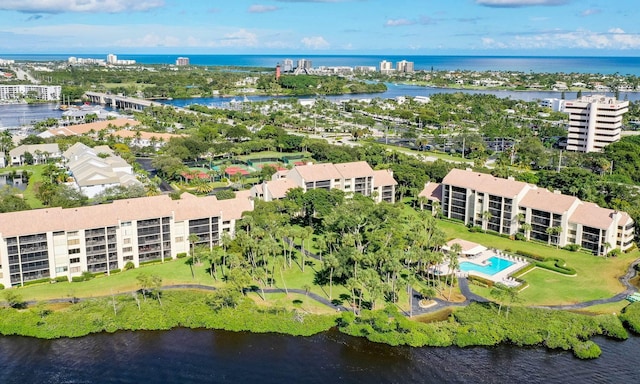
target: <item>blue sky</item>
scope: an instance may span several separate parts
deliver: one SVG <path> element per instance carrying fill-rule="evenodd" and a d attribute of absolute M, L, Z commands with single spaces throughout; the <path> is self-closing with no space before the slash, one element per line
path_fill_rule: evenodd
<path fill-rule="evenodd" d="M 506 55 L 558 55 L 565 56 L 600 55 L 640 56 L 640 13 L 637 0 L 598 1 L 594 0 L 245 0 L 0 0 L 0 53 L 120 53 L 230 54 L 243 53 L 268 54 L 295 53 L 317 54 Z"/>

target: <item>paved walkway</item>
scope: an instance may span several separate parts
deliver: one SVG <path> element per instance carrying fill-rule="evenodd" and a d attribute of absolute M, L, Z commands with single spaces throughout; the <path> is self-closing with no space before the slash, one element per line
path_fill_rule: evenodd
<path fill-rule="evenodd" d="M 437 303 L 427 308 L 419 307 L 420 293 L 412 289 L 413 301 L 412 312 L 403 311 L 406 316 L 412 315 L 414 316 L 423 314 L 436 312 L 443 309 L 453 307 L 463 307 L 468 305 L 473 302 L 489 302 L 491 301 L 470 291 L 468 280 L 465 278 L 458 278 L 459 289 L 465 298 L 464 302 L 451 302 L 439 299 L 432 299 Z M 637 272 L 634 267 L 640 263 L 640 258 L 632 263 L 625 274 L 619 279 L 626 288 L 624 291 L 609 298 L 588 301 L 574 304 L 545 306 L 531 306 L 535 308 L 565 310 L 580 309 L 595 305 L 617 302 L 623 300 L 629 295 L 639 290 L 629 282 L 631 279 L 636 276 Z M 337 311 L 349 311 L 350 309 L 341 305 L 336 305 L 324 297 L 302 289 L 287 289 L 291 293 L 303 294 L 308 297 Z M 193 289 L 210 291 L 214 291 L 217 289 L 211 286 L 198 284 L 181 284 L 179 285 L 173 285 L 163 286 L 161 290 L 170 290 Z M 111 295 L 102 296 L 80 299 L 82 298 L 60 298 L 45 300 L 45 302 L 52 303 L 76 303 L 86 299 L 110 297 Z M 265 288 L 264 293 L 285 293 L 285 290 L 280 288 Z M 303 250 L 307 256 L 320 259 L 320 257 L 310 252 Z M 128 292 L 119 292 L 118 295 L 131 294 L 140 291 L 130 291 Z M 28 300 L 27 305 L 33 305 L 38 302 Z M 259 292 L 259 288 L 244 291 L 250 291 Z M 289 239 L 284 240 L 291 244 Z M 302 248 L 296 245 L 297 250 Z"/>

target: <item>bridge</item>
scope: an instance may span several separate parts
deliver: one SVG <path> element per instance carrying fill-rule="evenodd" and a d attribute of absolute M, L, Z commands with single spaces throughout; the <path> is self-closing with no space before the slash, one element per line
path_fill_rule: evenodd
<path fill-rule="evenodd" d="M 92 103 L 111 106 L 112 108 L 126 110 L 131 110 L 142 111 L 144 108 L 152 106 L 163 106 L 163 104 L 143 99 L 140 99 L 117 95 L 95 92 L 86 92 L 84 96 L 89 99 Z"/>

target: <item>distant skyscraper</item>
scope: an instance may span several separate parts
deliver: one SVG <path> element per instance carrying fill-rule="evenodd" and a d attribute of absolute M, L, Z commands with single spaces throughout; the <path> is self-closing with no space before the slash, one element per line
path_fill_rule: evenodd
<path fill-rule="evenodd" d="M 107 63 L 110 64 L 116 64 L 118 60 L 117 57 L 117 55 L 113 54 L 108 54 L 107 57 Z"/>
<path fill-rule="evenodd" d="M 387 74 L 393 72 L 393 68 L 392 63 L 385 60 L 384 59 L 381 63 L 380 61 L 380 72 L 384 74 Z"/>
<path fill-rule="evenodd" d="M 564 111 L 569 113 L 569 120 L 567 146 L 566 149 L 570 151 L 585 152 L 601 152 L 606 145 L 619 141 L 621 137 L 621 130 L 623 115 L 628 111 L 629 101 L 619 101 L 614 97 L 610 97 L 602 95 L 594 95 L 592 96 L 585 96 L 579 99 L 571 101 L 566 101 L 564 105 Z"/>
<path fill-rule="evenodd" d="M 283 60 L 282 71 L 285 72 L 293 72 L 294 68 L 293 64 L 293 60 L 289 59 L 285 59 Z"/>
<path fill-rule="evenodd" d="M 176 65 L 179 66 L 186 66 L 190 65 L 190 59 L 187 57 L 178 57 L 176 60 Z"/>
<path fill-rule="evenodd" d="M 396 63 L 396 69 L 398 72 L 405 73 L 410 73 L 414 72 L 414 64 L 415 63 L 404 60 L 403 60 Z"/>
<path fill-rule="evenodd" d="M 312 62 L 311 60 L 303 59 L 299 59 L 297 62 L 297 69 L 311 69 L 312 67 Z"/>

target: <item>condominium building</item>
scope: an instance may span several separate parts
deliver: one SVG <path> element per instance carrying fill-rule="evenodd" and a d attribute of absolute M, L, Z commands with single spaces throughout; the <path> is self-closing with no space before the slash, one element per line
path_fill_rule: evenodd
<path fill-rule="evenodd" d="M 55 101 L 60 100 L 61 94 L 61 86 L 23 85 L 0 85 L 0 100 L 17 100 L 25 98 L 29 98 L 46 101 Z"/>
<path fill-rule="evenodd" d="M 305 59 L 301 59 L 297 60 L 297 69 L 303 69 L 308 70 L 312 68 L 313 67 L 312 62 L 311 60 Z"/>
<path fill-rule="evenodd" d="M 282 71 L 286 73 L 291 72 L 293 72 L 294 68 L 293 61 L 292 59 L 284 59 L 283 62 L 282 67 Z"/>
<path fill-rule="evenodd" d="M 609 250 L 616 248 L 624 251 L 632 247 L 634 238 L 634 222 L 626 212 L 607 209 L 592 203 L 584 202 L 577 198 L 511 179 L 500 178 L 468 170 L 452 169 L 441 183 L 428 183 L 420 195 L 431 201 L 427 206 L 435 207 L 439 205 L 442 214 L 446 217 L 459 220 L 469 225 L 479 226 L 485 229 L 508 235 L 514 235 L 519 232 L 530 238 L 560 245 L 576 244 L 597 254 L 602 254 Z"/>
<path fill-rule="evenodd" d="M 384 60 L 379 64 L 380 72 L 384 74 L 388 74 L 394 71 L 392 62 L 389 62 L 385 60 Z"/>
<path fill-rule="evenodd" d="M 348 194 L 357 193 L 367 196 L 372 196 L 376 202 L 386 201 L 391 203 L 395 202 L 395 187 L 397 183 L 394 178 L 391 170 L 373 170 L 365 161 L 336 164 L 328 163 L 299 165 L 290 170 L 276 173 L 272 180 L 253 187 L 250 192 L 253 197 L 268 201 L 284 198 L 288 190 L 295 188 L 302 188 L 305 192 L 312 189 L 339 189 Z"/>
<path fill-rule="evenodd" d="M 109 273 L 115 269 L 121 269 L 131 261 L 136 267 L 145 262 L 169 260 L 190 249 L 190 235 L 197 235 L 196 244 L 211 247 L 219 243 L 224 232 L 234 235 L 235 222 L 242 217 L 242 213 L 254 209 L 248 192 L 238 192 L 235 199 L 218 201 L 214 196 L 197 197 L 184 192 L 179 200 L 173 200 L 167 195 L 114 201 L 113 203 L 69 209 L 51 208 L 0 214 L 0 283 L 7 287 L 22 285 L 30 281 L 55 278 L 63 276 L 69 279 L 86 271 Z"/>
<path fill-rule="evenodd" d="M 187 57 L 178 57 L 176 60 L 176 65 L 179 66 L 189 66 L 190 64 L 190 59 Z"/>
<path fill-rule="evenodd" d="M 414 71 L 414 64 L 415 63 L 404 60 L 403 60 L 396 63 L 396 71 L 400 73 L 413 73 Z"/>
<path fill-rule="evenodd" d="M 108 54 L 107 57 L 107 63 L 110 64 L 115 65 L 117 63 L 118 59 L 117 60 L 117 55 L 113 54 Z"/>
<path fill-rule="evenodd" d="M 629 102 L 616 100 L 617 98 L 600 95 L 584 96 L 579 99 L 571 101 L 564 102 L 564 111 L 569 114 L 568 137 L 566 149 L 570 151 L 585 152 L 601 152 L 606 145 L 619 141 L 621 137 L 621 131 L 623 116 L 628 110 Z"/>

